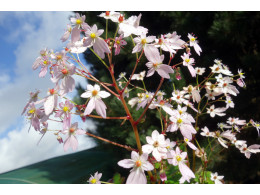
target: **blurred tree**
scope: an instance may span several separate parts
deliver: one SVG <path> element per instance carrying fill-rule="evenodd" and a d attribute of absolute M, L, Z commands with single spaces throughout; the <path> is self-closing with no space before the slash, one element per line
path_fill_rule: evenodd
<path fill-rule="evenodd" d="M 182 39 L 187 40 L 187 34 L 192 32 L 198 37 L 199 43 L 203 51 L 200 57 L 194 55 L 196 62 L 195 66 L 204 67 L 208 67 L 213 65 L 214 59 L 221 59 L 223 63 L 228 65 L 232 72 L 236 73 L 238 69 L 242 69 L 246 74 L 246 89 L 239 89 L 240 93 L 238 97 L 233 99 L 236 105 L 235 109 L 228 111 L 228 116 L 238 117 L 242 119 L 250 120 L 252 118 L 259 122 L 260 118 L 259 113 L 260 107 L 258 102 L 260 98 L 259 94 L 260 70 L 260 58 L 259 54 L 260 40 L 260 12 L 142 12 L 141 25 L 149 29 L 148 35 L 158 35 L 176 31 L 178 35 L 182 35 Z M 224 161 L 211 163 L 215 165 L 214 171 L 218 171 L 224 176 L 227 181 L 237 183 L 241 181 L 247 183 L 255 183 L 260 181 L 259 176 L 259 169 L 257 165 L 260 161 L 259 156 L 252 157 L 249 161 L 237 150 L 229 149 L 221 153 L 221 157 Z M 97 127 L 95 134 L 122 144 L 126 144 L 135 147 L 134 135 L 130 123 L 126 122 L 123 125 L 121 120 L 101 120 L 94 120 Z M 115 66 L 115 76 L 118 76 L 120 72 L 127 72 L 128 78 L 135 63 L 135 54 L 127 53 L 128 47 L 132 47 L 131 39 L 127 38 L 128 45 L 122 50 L 122 54 L 113 58 Z M 87 62 L 91 64 L 91 70 L 95 77 L 104 82 L 111 82 L 108 72 L 102 64 L 93 54 L 90 50 L 86 50 L 85 55 Z M 143 123 L 138 126 L 140 131 L 142 143 L 145 143 L 145 135 L 150 135 L 153 129 L 160 129 L 159 116 L 153 111 L 147 112 L 146 119 L 147 123 Z M 107 116 L 125 116 L 121 103 L 115 97 L 104 99 L 107 106 Z M 86 22 L 90 25 L 97 24 L 98 28 L 105 29 L 106 23 L 103 18 L 96 19 L 100 12 L 80 12 L 86 16 Z M 208 126 L 212 130 L 216 129 L 217 122 L 224 122 L 223 118 L 208 119 L 208 117 L 202 117 L 198 127 Z M 245 139 L 250 143 L 257 143 L 257 131 L 253 129 L 246 132 L 246 138 L 244 133 L 237 139 Z M 146 80 L 146 86 L 149 91 L 155 90 L 159 82 L 159 76 L 155 76 Z M 115 150 L 115 147 L 96 140 L 99 144 L 103 144 L 106 149 L 112 149 L 121 157 L 129 152 L 119 149 Z M 173 89 L 169 81 L 165 81 L 162 89 L 167 91 L 167 97 L 170 97 Z M 117 25 L 109 21 L 108 29 L 110 33 L 109 36 L 113 37 Z M 245 171 L 234 174 L 239 170 L 246 170 L 248 163 L 251 165 L 250 170 L 251 179 L 247 179 L 249 173 Z M 143 112 L 140 110 L 130 109 L 135 119 Z M 183 68 L 182 73 L 189 83 L 191 78 L 187 70 Z M 147 69 L 142 61 L 137 69 L 136 73 Z M 121 12 L 125 14 L 126 18 L 132 15 L 139 15 L 139 12 Z M 174 64 L 182 61 L 179 54 L 174 59 Z M 75 97 L 75 100 L 82 104 L 85 100 Z M 84 90 L 78 86 L 78 94 L 80 95 Z M 181 85 L 185 85 L 184 78 Z M 173 80 L 177 85 L 177 82 Z"/>

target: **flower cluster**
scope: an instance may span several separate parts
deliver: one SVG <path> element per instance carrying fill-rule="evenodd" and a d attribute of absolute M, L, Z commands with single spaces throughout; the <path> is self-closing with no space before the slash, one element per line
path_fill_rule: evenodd
<path fill-rule="evenodd" d="M 225 118 L 228 109 L 232 109 L 236 106 L 232 98 L 240 93 L 237 87 L 245 87 L 244 74 L 240 69 L 235 76 L 221 60 L 215 59 L 213 65 L 208 68 L 196 66 L 195 57 L 200 56 L 202 51 L 196 36 L 190 33 L 183 39 L 175 31 L 155 36 L 148 34 L 148 29 L 140 25 L 141 15 L 127 18 L 119 12 L 107 12 L 99 14 L 100 17 L 117 24 L 117 29 L 114 37 L 107 37 L 107 30 L 99 29 L 95 23 L 92 27 L 86 23 L 85 16 L 78 14 L 70 19 L 71 23 L 61 38 L 61 42 L 67 42 L 65 49 L 61 51 L 55 52 L 46 48 L 40 51 L 40 55 L 33 64 L 32 70 L 40 69 L 39 78 L 45 77 L 48 72 L 53 85 L 47 92 L 46 97 L 38 98 L 39 90 L 30 93 L 30 98 L 22 112 L 28 119 L 32 127 L 42 135 L 41 139 L 48 132 L 54 132 L 58 142 L 63 144 L 64 152 L 71 148 L 76 151 L 78 144 L 77 136 L 86 134 L 121 147 L 131 150 L 131 159 L 119 160 L 118 165 L 124 168 L 131 168 L 130 173 L 126 181 L 127 184 L 137 183 L 142 184 L 149 183 L 165 183 L 173 177 L 172 169 L 178 172 L 180 176 L 175 182 L 184 183 L 206 183 L 213 182 L 217 184 L 223 183 L 223 176 L 210 172 L 210 178 L 206 174 L 207 165 L 212 158 L 213 147 L 220 145 L 226 149 L 233 146 L 248 158 L 253 154 L 260 152 L 260 145 L 256 144 L 247 146 L 247 140 L 239 140 L 239 133 L 251 127 L 256 128 L 259 134 L 260 124 L 252 120 L 248 121 L 233 117 Z M 137 150 L 91 134 L 78 127 L 78 122 L 74 122 L 73 114 L 80 116 L 84 122 L 86 118 L 115 119 L 128 121 L 133 128 L 137 145 Z M 111 77 L 112 83 L 107 83 L 96 78 L 80 60 L 78 54 L 86 51 L 88 48 L 102 63 Z M 138 125 L 148 110 L 158 112 L 160 119 L 158 123 L 162 131 L 154 130 L 149 137 L 146 132 L 146 143 L 142 145 L 139 138 Z M 117 56 L 121 54 L 121 50 L 128 44 L 130 39 L 133 43 L 130 51 L 126 51 L 130 55 L 136 56 L 136 63 L 131 74 L 124 72 L 120 73 L 116 79 L 114 71 Z M 86 89 L 80 96 L 86 100 L 85 104 L 80 105 L 65 97 L 75 89 L 75 79 L 78 75 L 95 83 L 94 85 L 87 84 Z M 182 79 L 179 73 L 187 68 L 192 80 L 191 84 L 178 89 L 173 85 L 173 89 L 169 95 L 161 89 L 164 81 L 177 82 Z M 122 102 L 122 106 L 127 116 L 107 116 L 108 107 L 103 99 L 111 100 L 112 95 Z M 144 79 L 158 75 L 161 79 L 156 90 L 147 91 Z M 198 123 L 202 115 L 219 121 L 214 130 L 209 130 L 207 126 Z M 97 172 L 87 181 L 92 184 L 99 184 L 102 174 Z M 134 118 L 129 107 L 134 108 L 142 113 L 138 118 Z M 61 124 L 60 129 L 50 129 L 49 122 L 57 122 Z M 196 157 L 200 158 L 201 167 L 196 169 Z M 181 62 L 174 62 L 176 54 L 180 56 Z M 205 140 L 206 146 L 198 141 L 198 137 Z M 135 72 L 138 65 L 144 69 L 140 72 Z M 192 161 L 188 157 L 190 151 L 193 156 Z M 65 134 L 66 140 L 62 141 Z M 140 64 L 142 58 L 144 63 Z M 137 86 L 138 82 L 142 86 Z M 131 99 L 129 95 L 131 91 Z"/>

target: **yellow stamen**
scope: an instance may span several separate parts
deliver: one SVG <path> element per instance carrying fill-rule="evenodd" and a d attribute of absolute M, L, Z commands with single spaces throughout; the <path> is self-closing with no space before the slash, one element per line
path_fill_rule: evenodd
<path fill-rule="evenodd" d="M 90 182 L 93 184 L 95 184 L 97 182 L 95 178 L 93 178 Z"/>
<path fill-rule="evenodd" d="M 147 43 L 146 39 L 142 39 L 141 42 L 143 45 Z"/>
<path fill-rule="evenodd" d="M 140 160 L 139 160 L 137 161 L 136 161 L 135 165 L 138 167 L 140 167 L 142 164 Z"/>
<path fill-rule="evenodd" d="M 96 34 L 95 33 L 91 33 L 90 36 L 93 40 L 96 36 Z"/>
<path fill-rule="evenodd" d="M 35 113 L 36 110 L 34 109 L 32 109 L 27 112 L 31 114 Z"/>
<path fill-rule="evenodd" d="M 93 96 L 95 96 L 99 93 L 98 92 L 97 90 L 93 90 L 92 93 Z"/>
<path fill-rule="evenodd" d="M 178 162 L 182 160 L 180 156 L 178 155 L 177 154 L 176 159 Z"/>
<path fill-rule="evenodd" d="M 193 36 L 190 40 L 192 42 L 194 42 L 196 40 Z"/>
<path fill-rule="evenodd" d="M 118 40 L 115 42 L 118 44 L 120 44 L 120 41 Z"/>
<path fill-rule="evenodd" d="M 180 123 L 178 124 L 182 123 L 182 119 L 180 117 L 177 121 L 177 123 Z"/>
<path fill-rule="evenodd" d="M 185 59 L 185 62 L 189 63 L 190 59 Z"/>
<path fill-rule="evenodd" d="M 149 97 L 148 93 L 147 95 L 145 95 L 146 98 L 150 98 Z"/>
<path fill-rule="evenodd" d="M 64 112 L 66 112 L 70 110 L 68 106 L 64 106 L 63 109 Z"/>
<path fill-rule="evenodd" d="M 79 25 L 83 22 L 79 19 L 77 19 L 76 22 L 77 25 Z"/>

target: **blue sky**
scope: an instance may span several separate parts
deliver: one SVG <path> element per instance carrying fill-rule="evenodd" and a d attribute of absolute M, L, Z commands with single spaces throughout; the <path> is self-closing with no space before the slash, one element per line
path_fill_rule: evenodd
<path fill-rule="evenodd" d="M 71 151 L 64 153 L 63 146 L 58 144 L 55 136 L 51 133 L 47 134 L 41 142 L 39 146 L 36 145 L 40 137 L 39 133 L 32 130 L 28 133 L 29 124 L 21 113 L 29 97 L 29 92 L 39 88 L 41 92 L 40 96 L 45 98 L 48 88 L 52 88 L 53 85 L 48 76 L 42 79 L 38 78 L 39 70 L 33 71 L 31 67 L 36 58 L 39 56 L 39 51 L 46 47 L 55 51 L 60 50 L 67 45 L 59 41 L 69 23 L 69 17 L 75 14 L 71 12 L 0 12 L 0 69 L 0 108 L 1 106 L 0 119 L 0 173 L 56 156 L 70 153 Z M 82 136 L 79 140 L 79 150 L 83 150 L 94 146 L 94 143 Z M 84 87 L 86 86 L 86 81 L 82 78 L 76 78 L 74 79 Z M 89 126 L 95 128 L 91 122 L 85 123 L 79 121 L 82 128 Z M 73 97 L 77 92 L 69 94 L 69 97 Z M 73 118 L 73 122 L 78 121 L 78 118 Z M 49 124 L 55 128 L 55 124 Z"/>

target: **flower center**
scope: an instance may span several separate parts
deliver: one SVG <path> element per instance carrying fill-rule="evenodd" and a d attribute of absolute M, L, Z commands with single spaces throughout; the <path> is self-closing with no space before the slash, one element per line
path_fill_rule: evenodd
<path fill-rule="evenodd" d="M 53 89 L 49 89 L 49 92 L 52 96 L 55 92 L 55 90 Z"/>
<path fill-rule="evenodd" d="M 69 131 L 70 133 L 74 133 L 75 131 L 75 129 L 74 128 L 70 128 Z"/>
<path fill-rule="evenodd" d="M 68 106 L 64 106 L 63 109 L 64 113 L 65 112 L 69 111 L 69 107 Z"/>
<path fill-rule="evenodd" d="M 90 36 L 93 40 L 96 36 L 96 34 L 95 33 L 91 33 Z"/>
<path fill-rule="evenodd" d="M 178 124 L 182 123 L 183 120 L 180 118 L 177 120 L 177 123 L 180 123 Z"/>
<path fill-rule="evenodd" d="M 148 99 L 149 97 L 148 93 L 147 95 L 144 96 Z"/>
<path fill-rule="evenodd" d="M 35 113 L 36 110 L 35 109 L 31 109 L 27 112 L 31 114 Z"/>
<path fill-rule="evenodd" d="M 62 58 L 62 56 L 61 55 L 57 55 L 56 58 L 57 60 L 61 60 Z"/>
<path fill-rule="evenodd" d="M 158 147 L 159 145 L 158 141 L 155 141 L 153 145 L 154 147 Z"/>
<path fill-rule="evenodd" d="M 111 15 L 110 14 L 110 11 L 106 11 L 105 14 L 107 16 Z"/>
<path fill-rule="evenodd" d="M 97 90 L 93 90 L 92 93 L 93 96 L 95 96 L 99 93 L 98 92 Z"/>
<path fill-rule="evenodd" d="M 67 69 L 63 69 L 61 70 L 62 74 L 66 75 L 67 73 L 68 75 L 68 70 Z"/>
<path fill-rule="evenodd" d="M 47 65 L 48 61 L 46 59 L 45 61 L 44 59 L 43 64 Z"/>
<path fill-rule="evenodd" d="M 118 44 L 119 46 L 120 42 L 119 39 L 118 41 L 117 39 L 116 44 Z"/>
<path fill-rule="evenodd" d="M 194 42 L 196 40 L 193 36 L 190 40 L 192 42 Z"/>
<path fill-rule="evenodd" d="M 160 105 L 164 105 L 165 103 L 162 99 L 159 103 Z"/>
<path fill-rule="evenodd" d="M 143 45 L 147 43 L 147 40 L 145 38 L 141 40 L 141 44 L 143 44 Z"/>
<path fill-rule="evenodd" d="M 190 59 L 185 59 L 185 62 L 188 63 L 190 62 Z"/>
<path fill-rule="evenodd" d="M 226 87 L 227 85 L 227 83 L 225 83 L 224 82 L 223 87 Z"/>
<path fill-rule="evenodd" d="M 212 177 L 214 178 L 215 181 L 217 178 L 217 176 Z"/>
<path fill-rule="evenodd" d="M 77 19 L 76 22 L 77 25 L 79 25 L 83 22 L 79 19 Z"/>
<path fill-rule="evenodd" d="M 185 137 L 184 141 L 187 142 L 190 140 L 186 138 Z"/>
<path fill-rule="evenodd" d="M 159 63 L 154 63 L 153 66 L 155 68 L 157 68 L 158 64 Z"/>
<path fill-rule="evenodd" d="M 161 38 L 159 38 L 158 44 L 160 44 L 160 46 L 163 42 Z"/>
<path fill-rule="evenodd" d="M 97 182 L 95 178 L 93 178 L 90 182 L 93 184 L 95 184 Z"/>
<path fill-rule="evenodd" d="M 178 155 L 177 154 L 176 159 L 178 162 L 181 161 L 181 157 Z"/>
<path fill-rule="evenodd" d="M 136 167 L 140 167 L 142 164 L 140 160 L 139 160 L 135 162 Z"/>
<path fill-rule="evenodd" d="M 180 96 L 178 94 L 177 99 L 180 99 Z"/>

